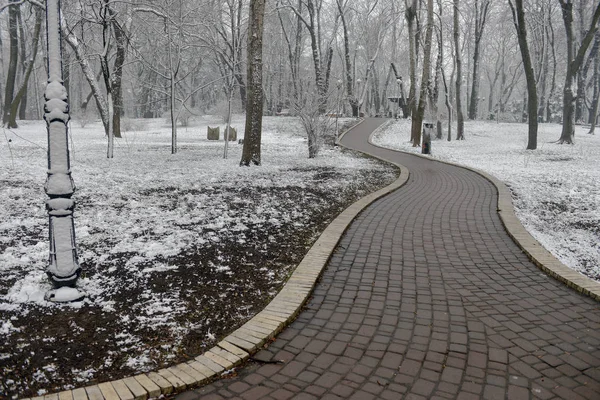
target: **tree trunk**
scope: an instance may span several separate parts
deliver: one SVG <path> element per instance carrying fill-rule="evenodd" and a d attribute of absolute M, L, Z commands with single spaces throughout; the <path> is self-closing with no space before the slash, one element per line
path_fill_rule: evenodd
<path fill-rule="evenodd" d="M 242 111 L 247 109 L 247 101 L 248 97 L 247 90 L 247 83 L 249 86 L 250 82 L 246 83 L 244 80 L 243 75 L 241 69 L 241 63 L 238 63 L 238 67 L 237 68 L 238 70 L 235 75 L 236 80 L 238 84 L 238 86 L 241 102 Z"/>
<path fill-rule="evenodd" d="M 21 16 L 19 12 L 18 17 L 20 42 L 21 62 L 23 79 L 21 87 L 25 86 L 25 90 L 24 90 L 20 100 L 18 108 L 19 108 L 18 112 L 16 110 L 11 110 L 11 115 L 15 115 L 18 113 L 19 119 L 22 120 L 26 120 L 27 102 L 27 94 L 28 76 L 26 80 L 26 78 L 29 62 L 28 58 L 27 60 L 26 47 L 24 25 Z M 69 97 L 68 87 L 65 85 L 67 89 L 67 94 Z M 36 40 L 34 37 L 32 41 Z M 20 93 L 21 89 L 20 87 L 19 91 Z M 15 119 L 15 125 L 16 123 L 16 117 Z M 37 18 L 36 23 L 37 25 Z"/>
<path fill-rule="evenodd" d="M 574 128 L 574 120 L 575 112 L 574 97 L 572 85 L 576 75 L 581 65 L 586 52 L 598 28 L 597 24 L 600 17 L 600 2 L 596 7 L 589 29 L 580 46 L 575 55 L 573 31 L 573 4 L 571 0 L 559 0 L 561 7 L 567 42 L 567 68 L 563 93 L 563 122 L 561 135 L 559 139 L 560 144 L 566 143 L 573 144 Z"/>
<path fill-rule="evenodd" d="M 547 93 L 549 66 L 548 47 L 552 44 L 547 41 L 546 29 L 547 31 L 544 7 L 542 8 L 542 12 L 544 19 L 544 23 L 541 29 L 541 34 L 543 38 L 542 43 L 542 55 L 539 67 L 538 85 L 538 107 L 537 114 L 538 122 L 542 122 L 544 119 L 544 110 L 547 99 Z M 550 6 L 549 8 L 549 12 L 551 12 Z"/>
<path fill-rule="evenodd" d="M 307 5 L 308 13 L 309 11 L 310 22 L 307 27 L 311 41 L 311 47 L 313 63 L 315 75 L 315 84 L 317 88 L 319 99 L 319 103 L 321 106 L 321 111 L 325 112 L 326 102 L 325 103 L 326 95 L 326 72 L 324 71 L 320 48 L 320 43 L 316 28 L 317 24 L 315 18 L 317 10 L 315 10 L 315 5 L 312 0 L 308 0 Z"/>
<path fill-rule="evenodd" d="M 515 0 L 515 5 L 509 0 L 509 5 L 511 9 L 514 24 L 516 29 L 519 46 L 521 52 L 527 83 L 527 106 L 529 121 L 528 139 L 527 150 L 535 150 L 537 146 L 537 133 L 538 129 L 537 110 L 537 104 L 538 102 L 535 75 L 532 64 L 527 39 L 527 32 L 524 13 L 523 0 Z"/>
<path fill-rule="evenodd" d="M 417 56 L 416 51 L 417 41 L 415 35 L 414 23 L 417 15 L 417 0 L 411 0 L 412 2 L 409 6 L 408 1 L 410 0 L 405 0 L 406 6 L 405 17 L 407 21 L 409 40 L 409 57 L 410 79 L 411 83 L 409 91 L 408 108 L 411 115 L 415 115 L 417 106 L 416 99 L 416 70 Z M 414 143 L 415 138 L 413 136 L 414 130 L 411 129 L 411 139 Z"/>
<path fill-rule="evenodd" d="M 591 134 L 595 134 L 595 128 L 597 123 L 599 106 L 600 90 L 600 52 L 597 52 L 594 59 L 593 82 L 594 84 L 593 97 L 591 109 L 589 115 L 589 121 L 591 125 L 590 129 L 588 133 Z"/>
<path fill-rule="evenodd" d="M 154 117 L 152 104 L 151 99 L 151 87 L 155 85 L 156 83 L 157 76 L 156 72 L 150 69 L 148 73 L 150 74 L 142 81 L 148 83 L 142 86 L 139 99 L 140 105 L 140 117 L 145 118 L 150 118 Z"/>
<path fill-rule="evenodd" d="M 433 0 L 427 0 L 427 22 L 425 34 L 425 40 L 423 49 L 424 55 L 423 54 L 422 74 L 419 101 L 417 111 L 412 120 L 412 127 L 413 147 L 419 146 L 421 143 L 421 134 L 427 99 L 427 93 L 429 88 L 431 55 L 433 24 Z"/>
<path fill-rule="evenodd" d="M 482 4 L 479 6 L 479 0 L 475 0 L 475 43 L 473 59 L 473 74 L 472 81 L 471 98 L 469 110 L 469 119 L 473 120 L 477 119 L 479 104 L 479 94 L 480 76 L 479 67 L 481 48 L 481 42 L 488 14 L 490 4 L 489 0 L 482 0 Z"/>
<path fill-rule="evenodd" d="M 438 45 L 435 69 L 434 85 L 430 93 L 430 107 L 432 116 L 434 116 L 436 120 L 436 139 L 441 139 L 443 134 L 442 125 L 440 119 L 438 103 L 440 88 L 440 82 L 443 65 L 443 38 L 441 28 L 436 35 Z M 441 1 L 438 0 L 438 12 L 441 17 L 442 9 Z"/>
<path fill-rule="evenodd" d="M 265 0 L 255 0 L 250 3 L 248 42 L 247 49 L 248 56 L 247 67 L 247 94 L 245 132 L 243 150 L 240 166 L 261 165 L 261 144 L 262 122 L 263 99 L 262 82 L 262 57 L 263 25 L 265 6 Z"/>
<path fill-rule="evenodd" d="M 464 140 L 464 118 L 462 108 L 462 95 L 461 91 L 462 83 L 462 63 L 461 56 L 460 39 L 459 10 L 459 0 L 454 0 L 453 31 L 455 52 L 456 74 L 456 103 L 457 125 L 457 133 L 456 140 Z"/>
<path fill-rule="evenodd" d="M 113 158 L 114 140 L 113 122 L 114 106 L 112 93 L 112 82 L 108 62 L 108 56 L 110 36 L 110 31 L 108 11 L 108 0 L 105 0 L 101 12 L 103 33 L 102 38 L 103 52 L 100 57 L 100 62 L 107 94 L 106 96 L 107 102 L 107 114 L 108 128 L 107 132 L 108 136 L 107 158 Z"/>
<path fill-rule="evenodd" d="M 444 99 L 448 114 L 448 131 L 447 140 L 451 142 L 452 126 L 452 107 L 450 99 L 450 89 L 448 84 L 446 80 L 444 69 L 440 67 L 440 72 L 442 80 L 444 87 L 444 92 L 445 94 Z M 443 47 L 439 49 L 440 62 L 440 66 L 443 65 L 444 64 L 443 57 L 444 56 Z M 442 0 L 438 0 L 438 6 L 440 18 L 442 15 L 443 8 L 442 5 Z M 438 34 L 440 44 L 443 43 L 443 35 L 441 29 Z M 440 127 L 437 131 L 441 131 Z"/>
<path fill-rule="evenodd" d="M 301 50 L 302 30 L 302 23 L 299 16 L 296 17 L 296 30 L 294 38 L 294 43 L 293 45 L 285 29 L 286 26 L 281 15 L 281 8 L 277 8 L 279 20 L 284 38 L 288 48 L 288 56 L 290 68 L 293 103 L 299 103 L 300 99 L 299 77 L 298 73 L 299 69 L 299 55 Z M 302 5 L 301 0 L 299 0 L 297 7 L 300 11 Z"/>
<path fill-rule="evenodd" d="M 27 63 L 27 68 L 24 74 L 23 81 L 15 97 L 10 106 L 10 119 L 9 126 L 17 126 L 16 120 L 17 110 L 25 97 L 27 92 L 28 81 L 34 68 L 35 60 L 38 51 L 39 36 L 41 28 L 43 17 L 41 9 L 36 9 L 36 22 L 34 28 L 31 59 Z"/>
<path fill-rule="evenodd" d="M 89 64 L 88 58 L 84 55 L 78 40 L 72 32 L 61 26 L 61 30 L 66 38 L 66 41 L 72 49 L 87 81 L 93 94 L 105 131 L 106 135 L 108 135 L 109 129 L 109 116 L 108 105 L 106 99 L 102 94 L 99 86 L 97 80 L 96 80 Z"/>
<path fill-rule="evenodd" d="M 116 54 L 113 67 L 112 82 L 111 81 L 114 108 L 113 119 L 113 126 L 114 136 L 118 138 L 122 137 L 121 132 L 121 124 L 120 126 L 121 117 L 124 113 L 123 105 L 122 84 L 123 65 L 125 61 L 127 48 L 127 36 L 124 28 L 119 23 L 116 18 L 116 14 L 113 10 L 109 8 L 112 19 L 112 26 L 115 37 L 116 45 Z"/>
<path fill-rule="evenodd" d="M 11 114 L 11 105 L 13 99 L 16 80 L 18 57 L 18 27 L 17 23 L 20 4 L 18 4 L 17 0 L 10 0 L 8 9 L 9 13 L 8 17 L 9 21 L 9 44 L 10 52 L 5 91 L 3 121 L 3 126 L 7 126 L 10 128 L 17 128 L 16 123 L 11 123 L 10 112 Z"/>
<path fill-rule="evenodd" d="M 550 9 L 548 16 L 548 22 L 546 32 L 551 49 L 552 56 L 553 62 L 553 69 L 551 83 L 549 92 L 546 101 L 546 122 L 551 122 L 552 116 L 551 104 L 551 100 L 554 96 L 556 88 L 556 82 L 557 62 L 554 30 L 552 20 L 552 14 Z"/>

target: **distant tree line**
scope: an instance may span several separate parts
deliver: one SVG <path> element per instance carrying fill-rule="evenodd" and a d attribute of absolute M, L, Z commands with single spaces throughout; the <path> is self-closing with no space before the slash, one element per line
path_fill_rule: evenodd
<path fill-rule="evenodd" d="M 260 114 L 275 115 L 285 110 L 297 115 L 341 113 L 348 115 L 397 115 L 400 99 L 406 99 L 406 111 L 413 117 L 412 142 L 419 146 L 422 120 L 436 123 L 438 139 L 444 136 L 442 121 L 447 121 L 447 138 L 465 139 L 464 119 L 529 122 L 528 150 L 537 148 L 537 123 L 557 122 L 564 124 L 559 143 L 573 143 L 574 124 L 589 124 L 593 134 L 598 117 L 600 90 L 600 3 L 595 0 L 376 0 L 270 0 L 266 3 L 246 0 L 138 0 L 115 2 L 108 0 L 62 0 L 63 70 L 73 118 L 99 118 L 110 137 L 121 137 L 121 119 L 166 117 L 172 122 L 174 153 L 177 125 L 191 116 L 212 113 L 225 114 L 230 98 L 236 112 L 249 112 L 253 119 L 248 132 L 259 129 Z M 0 6 L 0 97 L 4 125 L 16 129 L 19 120 L 41 118 L 41 96 L 46 78 L 43 0 L 5 0 Z M 248 35 L 253 26 L 262 32 L 260 43 Z M 260 163 L 255 153 L 248 163 Z"/>

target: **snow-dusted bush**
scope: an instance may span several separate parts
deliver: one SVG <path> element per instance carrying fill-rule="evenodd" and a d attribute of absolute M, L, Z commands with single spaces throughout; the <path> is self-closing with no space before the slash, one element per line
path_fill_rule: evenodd
<path fill-rule="evenodd" d="M 148 121 L 143 119 L 139 119 L 121 118 L 121 132 L 137 132 L 146 130 L 148 125 Z"/>

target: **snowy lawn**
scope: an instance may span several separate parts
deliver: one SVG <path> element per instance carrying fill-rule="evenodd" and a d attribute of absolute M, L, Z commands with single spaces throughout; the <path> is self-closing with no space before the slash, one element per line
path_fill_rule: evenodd
<path fill-rule="evenodd" d="M 472 167 L 486 172 L 505 182 L 511 190 L 516 213 L 522 224 L 541 244 L 566 265 L 596 280 L 600 280 L 600 136 L 586 134 L 588 129 L 577 126 L 574 145 L 560 145 L 555 143 L 560 136 L 561 126 L 556 124 L 539 124 L 538 149 L 533 151 L 526 150 L 528 125 L 487 122 L 469 122 L 465 124 L 465 141 L 432 140 L 432 157 Z M 374 143 L 386 147 L 420 153 L 421 148 L 413 148 L 409 142 L 410 132 L 410 121 L 402 120 L 386 126 L 374 138 Z"/>
<path fill-rule="evenodd" d="M 0 398 L 35 395 L 128 375 L 170 365 L 202 352 L 259 310 L 273 297 L 324 227 L 353 201 L 396 179 L 396 169 L 330 146 L 324 146 L 318 159 L 309 160 L 306 140 L 299 121 L 290 117 L 266 118 L 263 125 L 262 167 L 239 167 L 242 145 L 232 141 L 227 161 L 223 159 L 223 142 L 206 140 L 206 125 L 225 127 L 218 117 L 198 119 L 188 128 L 179 127 L 179 153 L 170 155 L 170 127 L 162 120 L 124 121 L 124 139 L 117 139 L 114 159 L 106 159 L 106 141 L 100 124 L 71 125 L 73 177 L 77 186 L 75 215 L 77 240 L 83 272 L 79 285 L 89 294 L 84 302 L 61 306 L 44 302 L 43 295 L 50 287 L 44 271 L 48 254 L 46 196 L 43 190 L 47 167 L 45 126 L 44 122 L 21 122 L 21 127 L 15 131 L 4 130 L 0 145 Z M 238 138 L 243 137 L 243 118 L 238 116 L 233 125 L 238 128 Z"/>

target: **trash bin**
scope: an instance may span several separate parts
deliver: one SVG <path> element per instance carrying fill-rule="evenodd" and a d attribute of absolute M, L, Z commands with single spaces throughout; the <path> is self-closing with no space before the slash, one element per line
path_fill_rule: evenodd
<path fill-rule="evenodd" d="M 434 131 L 434 124 L 432 123 L 424 123 L 423 127 L 422 142 L 422 154 L 431 154 L 431 138 Z"/>

